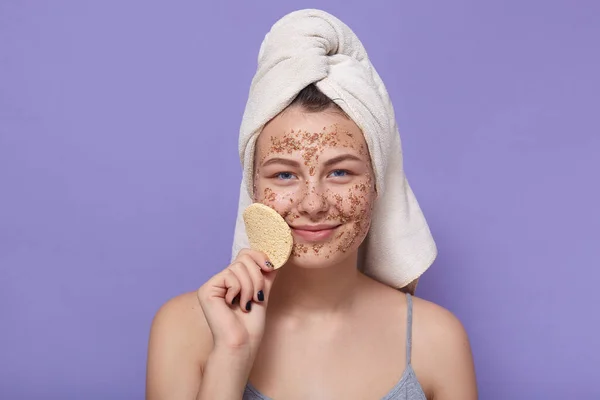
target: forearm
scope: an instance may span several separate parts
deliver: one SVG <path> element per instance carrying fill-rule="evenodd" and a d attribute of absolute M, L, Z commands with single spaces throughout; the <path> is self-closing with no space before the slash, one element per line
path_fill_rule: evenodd
<path fill-rule="evenodd" d="M 247 383 L 252 364 L 248 357 L 243 355 L 242 352 L 213 350 L 209 356 L 205 365 L 200 387 L 196 400 L 211 400 L 215 399 L 230 400 L 241 400 L 243 395 L 244 389 Z"/>

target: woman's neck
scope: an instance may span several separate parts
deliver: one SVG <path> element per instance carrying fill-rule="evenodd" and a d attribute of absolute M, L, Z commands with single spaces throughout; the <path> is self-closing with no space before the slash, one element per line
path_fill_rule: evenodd
<path fill-rule="evenodd" d="M 301 317 L 309 316 L 318 318 L 324 316 L 343 313 L 351 309 L 360 284 L 363 283 L 364 277 L 357 269 L 357 256 L 356 252 L 337 264 L 323 268 L 303 268 L 291 263 L 285 266 L 279 271 L 270 295 L 268 310 L 270 315 Z"/>

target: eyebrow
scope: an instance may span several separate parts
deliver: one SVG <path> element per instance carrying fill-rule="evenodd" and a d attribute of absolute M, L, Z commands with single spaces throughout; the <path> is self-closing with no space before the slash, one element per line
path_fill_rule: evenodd
<path fill-rule="evenodd" d="M 262 166 L 264 167 L 273 164 L 280 164 L 287 165 L 293 167 L 299 167 L 300 164 L 296 161 L 290 159 L 282 158 L 271 158 L 263 163 Z"/>
<path fill-rule="evenodd" d="M 363 160 L 355 155 L 349 154 L 345 154 L 329 159 L 323 164 L 328 167 L 339 163 L 343 161 L 357 161 L 362 162 Z M 261 165 L 264 167 L 273 164 L 280 164 L 287 165 L 293 167 L 298 167 L 301 165 L 296 161 L 291 159 L 283 158 L 275 157 L 277 158 L 272 158 L 266 161 Z"/>
<path fill-rule="evenodd" d="M 332 158 L 328 160 L 323 164 L 326 166 L 330 166 L 334 165 L 343 161 L 357 161 L 361 162 L 364 161 L 360 158 L 354 155 L 350 154 L 345 154 Z"/>

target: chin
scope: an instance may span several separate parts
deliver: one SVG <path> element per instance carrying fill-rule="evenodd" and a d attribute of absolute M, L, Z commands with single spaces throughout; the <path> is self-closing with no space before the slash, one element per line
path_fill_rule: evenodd
<path fill-rule="evenodd" d="M 311 247 L 307 249 L 301 245 L 300 246 L 296 245 L 288 262 L 291 265 L 298 268 L 307 269 L 323 269 L 335 266 L 346 260 L 351 254 L 351 252 L 338 253 L 334 254 L 329 254 L 319 252 L 315 252 Z"/>

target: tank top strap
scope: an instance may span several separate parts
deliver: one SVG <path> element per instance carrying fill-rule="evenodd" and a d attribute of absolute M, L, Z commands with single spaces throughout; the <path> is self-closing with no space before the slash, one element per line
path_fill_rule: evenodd
<path fill-rule="evenodd" d="M 413 308 L 412 297 L 410 293 L 406 293 L 407 303 L 407 320 L 406 343 L 406 366 L 410 365 L 411 361 L 412 339 L 412 328 L 413 312 Z"/>

